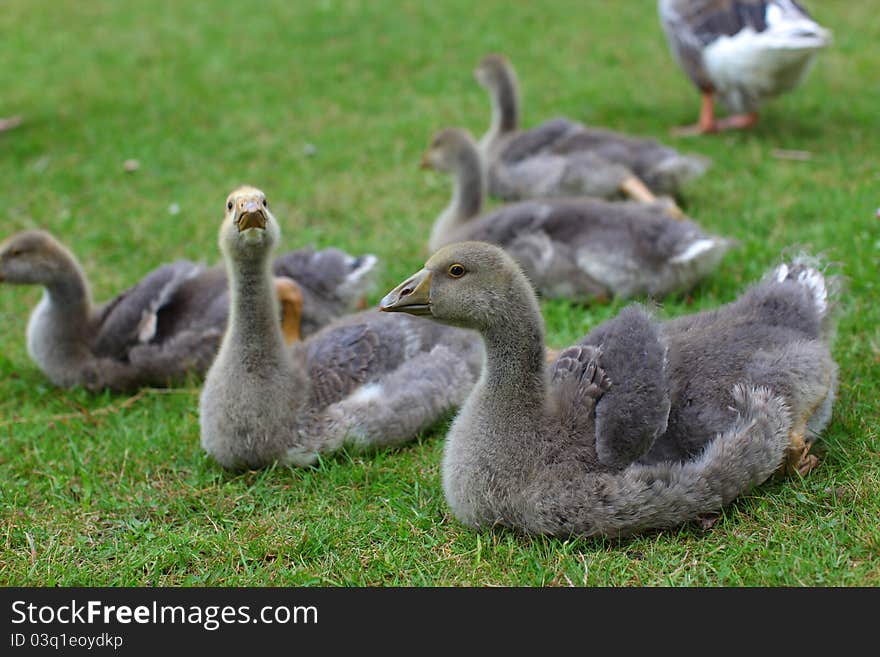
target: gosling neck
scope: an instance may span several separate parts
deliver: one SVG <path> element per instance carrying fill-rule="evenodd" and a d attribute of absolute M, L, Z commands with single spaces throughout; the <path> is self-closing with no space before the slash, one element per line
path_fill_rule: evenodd
<path fill-rule="evenodd" d="M 69 383 L 71 373 L 89 357 L 90 343 L 94 328 L 92 324 L 93 309 L 88 285 L 84 273 L 73 256 L 65 249 L 59 248 L 60 257 L 55 260 L 55 271 L 51 280 L 44 282 L 44 296 L 32 312 L 28 323 L 26 336 L 28 352 L 33 359 L 53 380 L 62 385 Z"/>
<path fill-rule="evenodd" d="M 512 289 L 499 300 L 498 315 L 501 320 L 483 331 L 486 348 L 486 366 L 480 383 L 487 398 L 493 405 L 502 407 L 513 416 L 544 402 L 546 392 L 545 375 L 545 356 L 543 320 L 535 296 L 526 280 L 520 274 L 513 282 Z"/>
<path fill-rule="evenodd" d="M 284 340 L 279 320 L 280 312 L 272 280 L 269 254 L 257 258 L 240 259 L 228 264 L 230 284 L 230 313 L 228 330 L 224 342 L 249 366 L 257 366 L 269 362 L 284 362 Z"/>
<path fill-rule="evenodd" d="M 88 322 L 93 308 L 91 294 L 86 277 L 81 267 L 73 255 L 65 250 L 59 250 L 59 256 L 56 262 L 57 269 L 52 279 L 44 284 L 45 291 L 44 302 L 46 312 L 55 318 L 56 334 L 59 338 L 64 334 L 79 338 L 83 337 L 85 326 Z"/>
<path fill-rule="evenodd" d="M 490 88 L 490 97 L 492 110 L 490 128 L 480 141 L 480 150 L 485 154 L 492 150 L 500 138 L 517 130 L 519 126 L 519 104 L 517 82 L 511 74 L 504 72 Z"/>
<path fill-rule="evenodd" d="M 453 192 L 451 201 L 435 221 L 429 241 L 429 250 L 435 251 L 451 241 L 454 233 L 481 213 L 486 192 L 484 175 L 479 152 L 471 146 L 460 152 L 453 175 Z"/>

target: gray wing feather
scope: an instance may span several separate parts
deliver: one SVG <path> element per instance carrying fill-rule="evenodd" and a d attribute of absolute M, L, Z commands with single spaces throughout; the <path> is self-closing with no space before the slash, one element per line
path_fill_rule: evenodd
<path fill-rule="evenodd" d="M 273 275 L 290 277 L 299 284 L 303 297 L 303 306 L 301 322 L 301 333 L 306 336 L 313 334 L 336 318 L 353 310 L 362 299 L 372 282 L 372 273 L 370 263 L 376 260 L 370 256 L 353 256 L 341 250 L 333 248 L 318 250 L 308 247 L 285 253 L 273 261 Z"/>
<path fill-rule="evenodd" d="M 322 333 L 308 343 L 307 358 L 312 386 L 312 404 L 317 407 L 322 407 L 340 400 L 379 372 L 383 363 L 381 356 L 382 347 L 379 334 L 366 324 L 356 324 L 337 328 Z"/>
<path fill-rule="evenodd" d="M 579 343 L 583 346 L 595 346 L 601 354 L 599 363 L 612 384 L 596 405 L 596 448 L 599 461 L 612 468 L 623 468 L 647 453 L 656 439 L 666 431 L 671 406 L 667 367 L 667 345 L 661 340 L 659 323 L 637 305 L 626 308 L 615 318 L 597 327 Z"/>
<path fill-rule="evenodd" d="M 537 509 L 531 522 L 537 530 L 561 536 L 574 534 L 591 535 L 625 536 L 644 529 L 668 527 L 692 520 L 699 515 L 717 511 L 736 497 L 766 480 L 783 463 L 792 417 L 784 401 L 764 388 L 738 386 L 733 390 L 734 416 L 727 426 L 694 459 L 678 462 L 672 461 L 648 465 L 634 464 L 618 472 L 593 472 L 581 477 L 539 479 L 524 493 Z"/>
<path fill-rule="evenodd" d="M 343 318 L 306 341 L 306 357 L 312 383 L 312 403 L 318 408 L 341 400 L 361 386 L 393 371 L 407 361 L 437 345 L 447 346 L 459 355 L 472 371 L 477 372 L 483 363 L 481 341 L 476 333 L 442 325 L 425 319 L 407 316 L 395 316 L 370 310 Z"/>
<path fill-rule="evenodd" d="M 459 236 L 505 246 L 524 234 L 543 232 L 552 240 L 572 244 L 588 242 L 594 246 L 618 252 L 624 250 L 631 253 L 645 264 L 658 265 L 679 254 L 683 246 L 702 236 L 700 229 L 692 221 L 678 221 L 669 217 L 662 206 L 637 203 L 609 203 L 597 199 L 579 198 L 520 202 L 507 205 L 482 217 L 468 228 L 466 237 L 464 233 Z"/>
<path fill-rule="evenodd" d="M 588 151 L 611 163 L 625 166 L 653 189 L 654 169 L 662 163 L 682 156 L 674 149 L 649 138 L 634 137 L 609 130 L 597 128 L 585 128 L 570 135 L 556 144 L 553 151 L 560 154 L 568 154 L 580 151 Z M 668 191 L 655 189 L 654 191 Z"/>
<path fill-rule="evenodd" d="M 583 129 L 582 124 L 563 117 L 558 117 L 547 121 L 536 127 L 516 134 L 505 144 L 499 159 L 505 164 L 511 164 L 535 155 L 540 152 L 554 147 L 557 142 L 574 132 Z"/>
<path fill-rule="evenodd" d="M 192 262 L 181 260 L 161 267 L 147 275 L 142 281 L 125 291 L 98 311 L 98 330 L 93 345 L 93 351 L 97 355 L 127 360 L 128 351 L 135 345 L 148 343 L 155 338 L 158 328 L 158 314 L 162 308 L 168 304 L 182 285 L 188 280 L 199 274 L 204 268 Z"/>
<path fill-rule="evenodd" d="M 522 234 L 544 232 L 553 240 L 569 241 L 590 230 L 593 225 L 602 220 L 602 211 L 605 206 L 590 199 L 580 199 L 572 202 L 561 200 L 535 201 L 527 201 L 506 205 L 493 212 L 483 216 L 474 224 L 468 227 L 468 239 L 483 241 L 503 245 L 509 244 Z"/>

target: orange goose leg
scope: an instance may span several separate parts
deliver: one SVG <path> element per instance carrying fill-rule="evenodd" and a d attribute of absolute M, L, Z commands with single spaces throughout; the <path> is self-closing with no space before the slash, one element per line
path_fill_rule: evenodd
<path fill-rule="evenodd" d="M 758 120 L 757 112 L 729 116 L 722 119 L 715 119 L 714 100 L 711 92 L 702 92 L 702 101 L 699 119 L 697 125 L 684 126 L 671 129 L 674 136 L 694 136 L 731 130 L 748 128 L 756 124 Z"/>

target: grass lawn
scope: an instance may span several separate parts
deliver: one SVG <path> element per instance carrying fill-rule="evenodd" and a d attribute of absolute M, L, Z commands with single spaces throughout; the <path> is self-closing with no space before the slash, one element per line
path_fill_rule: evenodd
<path fill-rule="evenodd" d="M 672 317 L 728 302 L 794 246 L 824 253 L 847 279 L 834 354 L 840 365 L 840 387 L 832 421 L 817 449 L 822 464 L 806 478 L 773 479 L 727 508 L 707 533 L 692 525 L 622 541 L 527 538 L 509 531 L 472 532 L 451 518 L 443 499 L 438 468 L 447 421 L 405 448 L 372 456 L 339 455 L 310 470 L 276 468 L 232 476 L 208 459 L 199 448 L 198 383 L 172 390 L 147 390 L 134 397 L 54 389 L 27 356 L 24 335 L 28 315 L 42 293 L 34 288 L 0 286 L 0 585 L 880 585 L 880 327 L 880 222 L 873 216 L 880 201 L 880 101 L 876 94 L 880 16 L 871 2 L 811 2 L 817 18 L 836 35 L 803 87 L 767 107 L 757 128 L 745 134 L 675 141 L 666 129 L 696 119 L 699 97 L 671 59 L 651 0 L 522 2 L 456 0 L 431 3 L 337 0 L 214 3 L 8 0 L 0 14 L 0 116 L 25 115 L 25 125 L 0 136 L 1 237 L 37 225 L 50 229 L 78 253 L 100 301 L 133 283 L 158 264 L 178 257 L 218 261 L 216 238 L 227 192 L 245 181 L 265 190 L 283 227 L 283 249 L 310 243 L 378 254 L 384 264 L 372 302 L 423 262 L 429 225 L 448 200 L 449 180 L 417 168 L 420 154 L 435 129 L 460 124 L 481 135 L 489 119 L 488 99 L 470 73 L 484 52 L 504 51 L 516 65 L 523 89 L 525 126 L 558 114 L 663 140 L 714 159 L 710 173 L 687 189 L 687 209 L 707 230 L 737 238 L 741 245 L 690 295 L 665 300 L 660 314 Z M 620 310 L 622 303 L 584 309 L 558 302 L 544 304 L 549 343 L 561 347 Z M 808 160 L 780 159 L 778 150 L 808 150 Z M 122 170 L 129 157 L 141 162 L 134 174 Z"/>

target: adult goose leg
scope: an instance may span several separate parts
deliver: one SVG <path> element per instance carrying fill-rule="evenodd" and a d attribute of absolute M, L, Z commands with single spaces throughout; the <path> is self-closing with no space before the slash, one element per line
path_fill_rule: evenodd
<path fill-rule="evenodd" d="M 703 92 L 700 116 L 697 125 L 677 127 L 672 129 L 672 134 L 676 136 L 695 136 L 739 129 L 744 129 L 754 126 L 758 120 L 757 112 L 733 115 L 720 119 L 715 118 L 714 100 L 712 92 Z"/>

